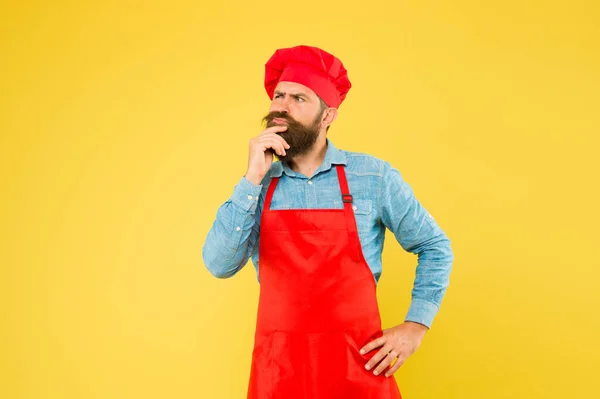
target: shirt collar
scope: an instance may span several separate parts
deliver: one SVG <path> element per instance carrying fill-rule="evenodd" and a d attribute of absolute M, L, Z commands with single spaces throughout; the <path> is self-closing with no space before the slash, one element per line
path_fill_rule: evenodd
<path fill-rule="evenodd" d="M 337 149 L 329 139 L 326 139 L 327 147 L 325 157 L 321 165 L 315 171 L 314 175 L 331 169 L 332 165 L 336 164 L 346 165 L 347 163 L 346 156 L 343 151 Z M 271 177 L 280 177 L 284 173 L 291 177 L 305 177 L 305 176 L 292 170 L 285 162 L 276 162 L 273 166 Z"/>

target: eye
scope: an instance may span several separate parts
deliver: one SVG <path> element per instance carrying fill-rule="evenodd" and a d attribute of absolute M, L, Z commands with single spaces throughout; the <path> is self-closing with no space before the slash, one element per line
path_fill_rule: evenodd
<path fill-rule="evenodd" d="M 273 97 L 276 98 L 282 97 L 281 96 L 281 94 L 277 94 Z"/>
<path fill-rule="evenodd" d="M 295 96 L 295 99 L 300 102 L 304 102 L 305 101 L 304 98 L 297 96 Z"/>

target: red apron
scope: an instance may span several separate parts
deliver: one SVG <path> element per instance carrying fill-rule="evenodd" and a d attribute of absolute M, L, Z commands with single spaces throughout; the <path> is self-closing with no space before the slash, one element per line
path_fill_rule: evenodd
<path fill-rule="evenodd" d="M 380 348 L 361 356 L 359 351 L 365 344 L 382 335 L 381 324 L 376 295 L 376 283 L 362 253 L 344 167 L 338 164 L 337 169 L 344 209 L 270 210 L 271 200 L 279 179 L 273 178 L 267 192 L 260 224 L 259 260 L 260 294 L 251 372 L 247 398 L 255 399 L 402 399 L 394 377 L 386 377 L 381 373 L 378 377 L 364 368 L 365 364 Z"/>

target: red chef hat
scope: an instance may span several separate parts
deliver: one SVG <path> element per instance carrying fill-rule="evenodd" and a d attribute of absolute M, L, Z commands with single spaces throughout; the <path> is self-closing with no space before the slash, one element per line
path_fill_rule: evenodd
<path fill-rule="evenodd" d="M 272 101 L 275 89 L 279 81 L 287 81 L 299 83 L 313 90 L 329 107 L 338 108 L 345 98 L 351 87 L 347 72 L 342 63 L 338 58 L 323 50 L 315 47 L 301 45 L 296 47 L 277 49 L 265 65 L 265 88 Z"/>

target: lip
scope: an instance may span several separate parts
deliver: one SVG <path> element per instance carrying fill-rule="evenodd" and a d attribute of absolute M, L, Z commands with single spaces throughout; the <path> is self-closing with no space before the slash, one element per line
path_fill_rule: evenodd
<path fill-rule="evenodd" d="M 287 121 L 284 119 L 278 118 L 276 118 L 272 120 L 273 123 L 280 124 L 287 124 Z"/>

